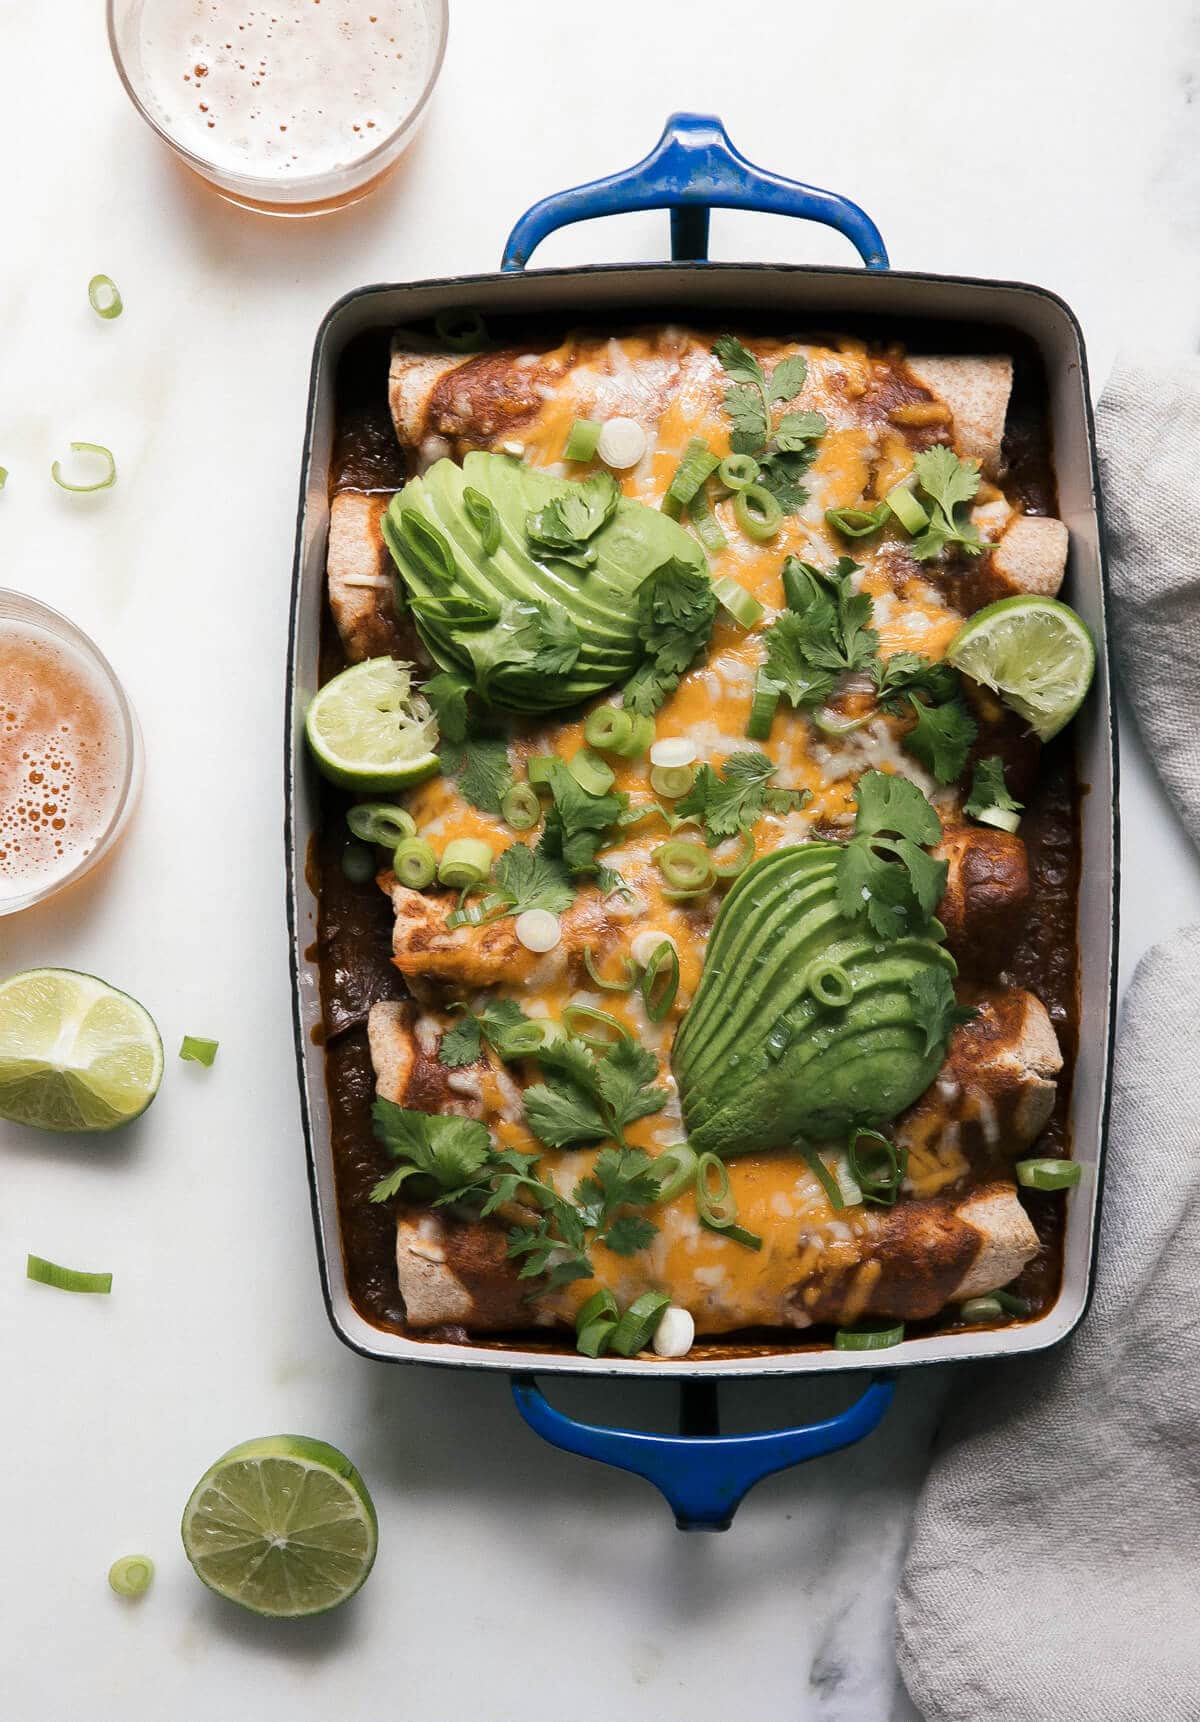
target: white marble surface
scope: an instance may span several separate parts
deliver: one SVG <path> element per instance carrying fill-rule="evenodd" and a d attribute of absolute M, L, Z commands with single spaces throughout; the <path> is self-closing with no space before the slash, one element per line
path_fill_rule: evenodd
<path fill-rule="evenodd" d="M 399 177 L 361 208 L 325 222 L 283 225 L 233 211 L 181 175 L 129 109 L 108 63 L 99 0 L 0 1 L 5 244 L 0 292 L 0 578 L 65 608 L 100 640 L 124 675 L 147 730 L 147 794 L 121 854 L 89 887 L 0 927 L 0 969 L 56 962 L 103 973 L 149 1003 L 173 1052 L 184 1030 L 221 1038 L 213 1072 L 174 1061 L 153 1111 L 119 1141 L 76 1144 L 0 1135 L 0 1327 L 8 1440 L 0 1481 L 0 1682 L 6 1715 L 130 1722 L 432 1715 L 443 1721 L 721 1722 L 737 1712 L 804 1722 L 865 1722 L 911 1715 L 891 1672 L 891 1595 L 943 1383 L 910 1376 L 882 1432 L 861 1448 L 760 1486 L 727 1537 L 680 1537 L 649 1486 L 550 1451 L 522 1428 L 499 1381 L 373 1366 L 342 1350 L 328 1330 L 317 1286 L 292 1067 L 280 846 L 280 709 L 291 540 L 311 335 L 329 302 L 355 284 L 492 267 L 513 218 L 539 194 L 633 161 L 676 107 L 718 110 L 749 157 L 859 198 L 881 224 L 897 265 L 1030 279 L 1059 290 L 1082 317 L 1098 386 L 1125 341 L 1192 350 L 1198 331 L 1200 17 L 1192 5 L 1084 0 L 1011 8 L 969 0 L 848 0 L 822 10 L 769 0 L 741 14 L 724 0 L 608 0 L 596 9 L 533 0 L 454 0 L 450 51 L 429 126 Z M 177 1518 L 194 1478 L 227 1444 L 281 1427 L 320 1433 L 351 1451 L 372 1483 L 383 1526 L 377 1573 L 355 1606 L 313 1627 L 271 1627 L 223 1607 L 194 1581 L 178 1549 Z M 1126 726 L 1124 971 L 1148 943 L 1200 912 L 1200 872 Z M 842 259 L 837 237 L 759 218 L 716 217 L 716 256 Z M 557 236 L 545 262 L 661 255 L 666 221 L 649 215 Z M 55 492 L 48 463 L 73 438 L 110 443 L 120 464 L 118 489 L 91 499 Z M 71 1300 L 22 1281 L 25 1250 L 116 1273 L 112 1300 Z M 776 1421 L 832 1403 L 832 1391 L 745 1388 L 728 1396 L 730 1422 Z M 139 1549 L 158 1559 L 156 1588 L 135 1608 L 110 1596 L 103 1577 L 113 1557 Z M 97 269 L 120 281 L 128 311 L 111 326 L 92 317 L 83 290 Z"/>

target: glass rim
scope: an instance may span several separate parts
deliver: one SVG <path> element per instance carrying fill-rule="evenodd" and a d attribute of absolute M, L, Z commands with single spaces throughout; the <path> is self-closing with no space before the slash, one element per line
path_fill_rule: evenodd
<path fill-rule="evenodd" d="M 347 174 L 354 176 L 355 186 L 371 176 L 367 169 L 381 169 L 381 160 L 418 122 L 430 99 L 444 61 L 448 35 L 449 13 L 448 0 L 423 0 L 429 10 L 436 11 L 436 39 L 430 69 L 418 99 L 401 122 L 364 155 L 343 166 L 285 181 L 286 188 L 302 188 L 311 195 L 284 200 L 298 206 L 321 201 L 322 195 L 334 191 Z M 121 0 L 106 0 L 106 27 L 111 56 L 126 94 L 143 120 L 188 165 L 207 182 L 220 188 L 224 181 L 254 201 L 279 205 L 282 186 L 277 178 L 225 170 L 179 141 L 154 115 L 142 99 L 128 70 L 117 39 L 116 10 Z"/>
<path fill-rule="evenodd" d="M 0 918 L 38 904 L 72 884 L 98 864 L 118 840 L 139 796 L 143 767 L 142 733 L 136 713 L 115 669 L 93 639 L 69 617 L 30 594 L 12 588 L 0 587 L 0 628 L 7 620 L 39 628 L 78 651 L 101 677 L 112 696 L 120 721 L 123 753 L 121 781 L 110 817 L 92 848 L 67 871 L 8 899 L 0 895 Z"/>

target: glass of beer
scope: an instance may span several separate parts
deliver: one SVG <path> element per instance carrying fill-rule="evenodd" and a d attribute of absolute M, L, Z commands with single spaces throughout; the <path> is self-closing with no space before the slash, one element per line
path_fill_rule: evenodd
<path fill-rule="evenodd" d="M 140 114 L 186 164 L 231 202 L 267 213 L 295 216 L 317 214 L 359 201 L 394 168 L 422 119 L 443 60 L 448 23 L 447 0 L 226 0 L 107 0 L 109 38 L 118 73 Z"/>
<path fill-rule="evenodd" d="M 94 643 L 66 617 L 27 595 L 0 589 L 0 917 L 25 908 L 53 894 L 91 870 L 118 841 L 136 804 L 142 777 L 142 743 L 137 719 L 113 669 Z"/>

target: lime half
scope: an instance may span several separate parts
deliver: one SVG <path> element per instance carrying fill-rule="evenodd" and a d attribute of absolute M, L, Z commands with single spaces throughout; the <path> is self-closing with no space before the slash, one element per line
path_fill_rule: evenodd
<path fill-rule="evenodd" d="M 1003 599 L 980 610 L 958 631 L 946 655 L 954 666 L 997 693 L 1012 710 L 1025 719 L 1041 741 L 1049 741 L 1075 716 L 1088 692 L 1095 670 L 1095 649 L 1092 636 L 1080 617 L 1064 603 L 1045 597 L 1026 595 Z"/>
<path fill-rule="evenodd" d="M 124 1125 L 144 1111 L 155 1097 L 163 1074 L 163 1050 L 157 1027 L 147 1011 L 135 1000 L 93 976 L 65 969 L 37 969 L 17 973 L 0 984 L 0 1118 L 52 1132 L 104 1132 Z"/>
<path fill-rule="evenodd" d="M 291 1618 L 322 1613 L 343 1603 L 365 1583 L 377 1553 L 376 1511 L 361 1476 L 343 1453 L 322 1441 L 289 1434 L 249 1441 L 224 1454 L 199 1481 L 185 1508 L 181 1530 L 187 1557 L 204 1583 L 221 1595 L 254 1612 L 274 1618 Z"/>
<path fill-rule="evenodd" d="M 391 791 L 420 781 L 439 771 L 437 722 L 427 701 L 412 689 L 411 666 L 386 656 L 367 660 L 340 673 L 316 693 L 307 710 L 306 736 L 320 770 L 329 780 L 354 791 Z"/>

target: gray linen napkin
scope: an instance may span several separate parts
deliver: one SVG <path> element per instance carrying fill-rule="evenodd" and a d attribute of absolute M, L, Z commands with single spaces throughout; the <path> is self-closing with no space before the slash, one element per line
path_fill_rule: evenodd
<path fill-rule="evenodd" d="M 992 1365 L 961 1384 L 953 1380 L 939 1446 L 916 1516 L 897 1608 L 897 1655 L 909 1692 L 930 1722 L 1172 1722 L 1200 1719 L 1200 1263 L 1200 928 L 1192 927 L 1146 955 L 1129 988 L 1119 1030 L 1108 1166 L 1094 1303 L 1081 1329 L 1060 1350 L 1037 1359 Z M 1200 363 L 1122 365 L 1103 396 L 1098 415 L 1110 539 L 1115 628 L 1121 667 L 1150 750 L 1195 840 L 1200 837 L 1200 535 L 1185 526 L 1164 543 L 1161 521 L 1190 522 L 1200 516 Z"/>

